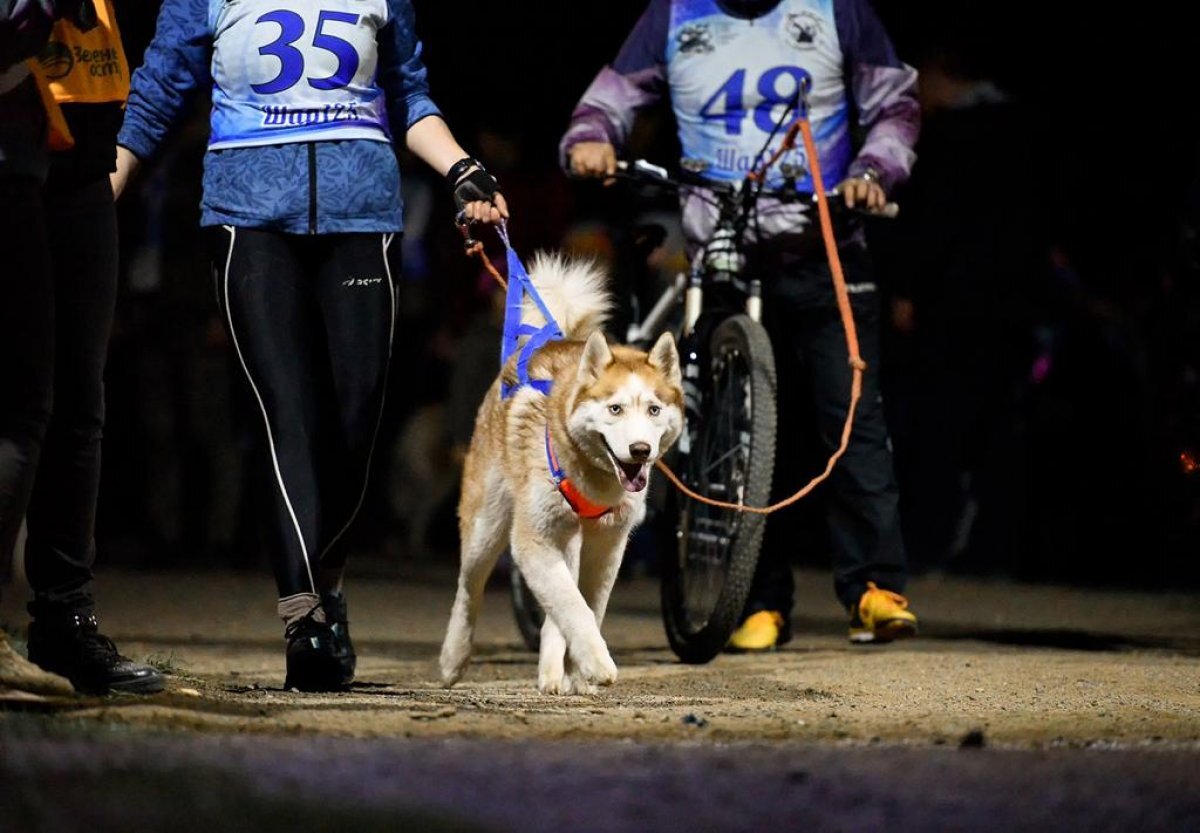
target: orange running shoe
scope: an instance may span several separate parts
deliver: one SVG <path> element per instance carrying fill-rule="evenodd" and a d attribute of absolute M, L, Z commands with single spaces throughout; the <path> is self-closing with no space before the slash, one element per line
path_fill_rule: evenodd
<path fill-rule="evenodd" d="M 868 582 L 868 590 L 863 593 L 856 607 L 851 610 L 849 637 L 852 643 L 885 643 L 916 635 L 918 628 L 916 615 L 907 609 L 909 601 L 901 594 L 879 588 L 872 582 Z"/>
<path fill-rule="evenodd" d="M 727 648 L 728 652 L 739 653 L 763 652 L 772 650 L 790 639 L 786 621 L 779 611 L 762 610 L 750 615 L 731 636 Z"/>

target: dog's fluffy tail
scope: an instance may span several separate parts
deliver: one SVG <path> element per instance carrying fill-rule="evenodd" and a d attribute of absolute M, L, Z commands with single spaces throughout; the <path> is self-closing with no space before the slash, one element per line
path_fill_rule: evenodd
<path fill-rule="evenodd" d="M 614 305 L 613 297 L 606 287 L 606 277 L 595 261 L 568 258 L 557 254 L 538 252 L 534 256 L 529 269 L 530 277 L 550 312 L 569 340 L 586 340 L 592 333 L 602 329 Z M 546 322 L 532 300 L 527 298 L 522 313 L 522 323 L 540 326 Z"/>

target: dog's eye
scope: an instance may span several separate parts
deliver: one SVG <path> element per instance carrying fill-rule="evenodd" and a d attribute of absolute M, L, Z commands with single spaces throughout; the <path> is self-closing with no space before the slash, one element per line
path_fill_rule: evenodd
<path fill-rule="evenodd" d="M 611 404 L 608 409 L 612 415 L 620 415 L 623 411 L 623 407 L 618 404 Z"/>
<path fill-rule="evenodd" d="M 661 407 L 657 405 L 649 405 L 648 412 L 651 417 L 657 417 L 661 412 Z"/>

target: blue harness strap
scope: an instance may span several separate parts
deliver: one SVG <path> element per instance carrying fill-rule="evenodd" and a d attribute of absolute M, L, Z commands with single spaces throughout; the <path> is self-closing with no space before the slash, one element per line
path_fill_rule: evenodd
<path fill-rule="evenodd" d="M 501 398 L 508 398 L 521 388 L 530 387 L 545 395 L 549 394 L 553 381 L 546 379 L 530 379 L 528 366 L 534 353 L 549 342 L 565 338 L 564 334 L 537 291 L 526 270 L 511 245 L 505 226 L 501 223 L 496 230 L 506 249 L 508 280 L 500 366 L 505 367 L 513 355 L 517 354 L 516 366 L 517 384 L 501 383 Z M 551 446 L 550 431 L 547 423 L 545 435 L 545 448 L 548 469 L 555 486 L 571 508 L 582 518 L 593 520 L 601 518 L 613 511 L 613 507 L 604 506 L 591 501 L 571 482 L 559 464 Z M 520 323 L 525 297 L 530 298 L 547 322 L 541 327 Z M 519 344 L 522 337 L 527 339 L 524 345 Z"/>
<path fill-rule="evenodd" d="M 508 282 L 501 354 L 501 366 L 505 367 L 514 353 L 518 353 L 516 365 L 517 383 L 513 385 L 502 383 L 501 396 L 507 399 L 521 387 L 531 387 L 546 395 L 551 389 L 551 380 L 529 379 L 528 365 L 534 353 L 548 342 L 563 338 L 564 334 L 535 288 L 525 268 L 511 245 L 505 226 L 501 224 L 497 228 L 498 234 L 505 246 L 508 276 Z M 541 327 L 520 323 L 525 297 L 531 299 L 547 323 Z M 524 345 L 520 345 L 520 338 L 528 338 Z"/>

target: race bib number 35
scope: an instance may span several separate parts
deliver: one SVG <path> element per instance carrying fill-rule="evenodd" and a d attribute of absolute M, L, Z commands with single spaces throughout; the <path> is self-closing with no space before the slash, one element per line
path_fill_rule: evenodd
<path fill-rule="evenodd" d="M 319 14 L 307 46 L 328 53 L 336 60 L 336 67 L 331 75 L 316 78 L 309 76 L 304 79 L 315 90 L 334 90 L 347 87 L 359 69 L 361 59 L 352 38 L 346 38 L 347 34 L 353 35 L 352 29 L 358 26 L 361 16 L 349 13 L 323 10 Z M 279 72 L 267 82 L 251 84 L 251 89 L 262 95 L 276 94 L 292 88 L 305 76 L 306 53 L 296 46 L 307 34 L 304 19 L 296 12 L 287 9 L 268 12 L 259 17 L 256 23 L 260 26 L 274 24 L 279 26 L 278 37 L 257 49 L 260 56 L 272 56 L 279 61 Z M 320 63 L 310 52 L 309 63 Z M 336 34 L 339 28 L 343 34 Z"/>
<path fill-rule="evenodd" d="M 222 3 L 216 23 L 213 74 L 215 85 L 212 147 L 308 140 L 319 135 L 324 138 L 387 138 L 382 92 L 375 84 L 378 55 L 376 33 L 386 22 L 386 0 L 332 0 L 284 5 L 277 0 L 244 0 L 238 3 Z"/>

